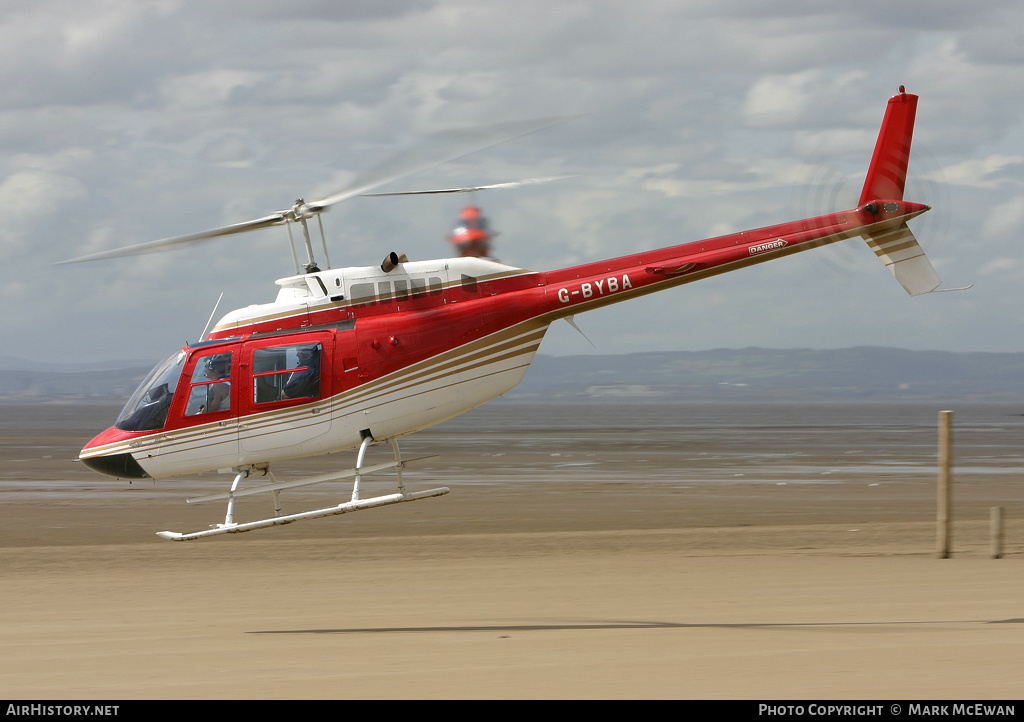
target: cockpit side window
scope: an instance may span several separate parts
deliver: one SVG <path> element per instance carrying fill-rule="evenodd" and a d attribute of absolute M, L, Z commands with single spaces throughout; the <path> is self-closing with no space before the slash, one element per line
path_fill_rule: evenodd
<path fill-rule="evenodd" d="M 192 374 L 188 399 L 185 412 L 186 416 L 230 410 L 231 398 L 232 352 L 223 352 L 208 355 L 199 359 Z"/>
<path fill-rule="evenodd" d="M 261 348 L 253 351 L 253 401 L 258 404 L 283 400 L 317 398 L 320 394 L 322 344 L 318 343 L 308 343 L 295 345 Z"/>
<path fill-rule="evenodd" d="M 169 409 L 186 357 L 185 351 L 179 351 L 153 369 L 131 397 L 115 424 L 116 428 L 127 431 L 140 431 L 159 430 L 165 426 Z"/>

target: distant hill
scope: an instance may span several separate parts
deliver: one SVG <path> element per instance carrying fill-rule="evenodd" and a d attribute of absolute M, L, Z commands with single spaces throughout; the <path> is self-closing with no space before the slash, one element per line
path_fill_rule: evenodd
<path fill-rule="evenodd" d="M 157 361 L 142 359 L 122 360 L 115 363 L 110 361 L 78 363 L 59 363 L 42 360 L 32 360 L 4 355 L 0 355 L 0 373 L 15 370 L 30 370 L 47 372 L 70 373 L 80 371 L 92 371 L 116 368 L 145 368 L 147 373 Z"/>
<path fill-rule="evenodd" d="M 48 370 L 40 368 L 28 368 L 28 364 L 24 362 L 21 368 L 0 368 L 0 400 L 11 401 L 56 400 L 72 401 L 81 400 L 126 401 L 151 369 L 153 364 L 142 365 L 125 368 L 112 368 L 111 363 L 98 370 Z"/>
<path fill-rule="evenodd" d="M 833 350 L 744 348 L 689 352 L 653 352 L 622 355 L 550 357 L 538 356 L 522 384 L 505 396 L 518 399 L 562 398 L 683 401 L 748 400 L 823 400 L 832 399 L 899 400 L 954 399 L 984 401 L 1024 401 L 1024 353 L 961 353 L 907 350 L 875 347 L 857 347 Z"/>
<path fill-rule="evenodd" d="M 925 400 L 1024 401 L 1024 353 L 962 353 L 904 350 L 872 346 L 833 350 L 744 348 L 691 352 L 654 352 L 623 355 L 554 357 L 539 355 L 521 385 L 505 396 L 517 400 L 686 401 L 788 401 L 843 399 L 876 400 Z M 52 365 L 44 368 L 23 360 L 0 356 L 0 401 L 26 401 L 43 399 L 125 401 L 151 367 L 151 363 L 92 364 L 86 369 Z"/>

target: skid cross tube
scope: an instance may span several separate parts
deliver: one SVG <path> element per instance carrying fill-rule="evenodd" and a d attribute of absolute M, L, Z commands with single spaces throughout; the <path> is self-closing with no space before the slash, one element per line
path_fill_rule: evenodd
<path fill-rule="evenodd" d="M 351 501 L 355 502 L 360 500 L 360 488 L 366 451 L 371 444 L 374 443 L 373 437 L 368 435 L 362 439 L 358 452 L 356 464 L 356 473 L 353 486 Z M 396 463 L 400 468 L 401 464 L 400 457 L 396 453 Z"/>

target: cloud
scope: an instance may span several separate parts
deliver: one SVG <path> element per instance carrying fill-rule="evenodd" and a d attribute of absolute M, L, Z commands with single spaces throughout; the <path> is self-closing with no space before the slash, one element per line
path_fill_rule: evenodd
<path fill-rule="evenodd" d="M 969 159 L 947 166 L 943 170 L 943 175 L 945 179 L 954 184 L 982 188 L 993 188 L 1001 184 L 1024 185 L 1024 156 L 998 154 L 979 159 Z"/>
<path fill-rule="evenodd" d="M 1010 237 L 1019 243 L 1024 232 L 1024 194 L 993 207 L 985 219 L 982 231 L 983 235 L 990 238 Z"/>
<path fill-rule="evenodd" d="M 747 93 L 743 107 L 744 119 L 750 126 L 779 128 L 802 127 L 824 123 L 830 125 L 841 121 L 836 115 L 836 98 L 861 93 L 867 79 L 863 72 L 856 71 L 830 77 L 821 69 L 810 69 L 784 75 L 769 75 L 761 77 L 754 82 Z M 831 127 L 821 133 L 850 133 L 850 129 Z M 896 88 L 892 86 L 890 93 L 895 92 Z"/>
<path fill-rule="evenodd" d="M 989 260 L 984 264 L 980 270 L 981 274 L 985 276 L 996 274 L 1008 274 L 1015 278 L 1019 278 L 1024 277 L 1024 261 L 1018 258 L 1012 258 L 1002 257 Z"/>
<path fill-rule="evenodd" d="M 33 236 L 32 231 L 40 222 L 41 218 L 70 205 L 75 201 L 86 196 L 86 191 L 76 178 L 45 170 L 23 170 L 12 174 L 0 181 L 0 217 L 5 218 L 0 230 L 0 258 L 10 257 L 27 248 Z M 45 255 L 48 249 L 35 249 Z"/>
<path fill-rule="evenodd" d="M 582 115 L 580 119 L 409 178 L 410 187 L 494 182 L 582 171 L 577 181 L 489 194 L 479 199 L 500 229 L 498 256 L 527 268 L 551 268 L 810 215 L 862 182 L 886 100 L 901 83 L 921 96 L 915 150 L 928 148 L 955 191 L 949 211 L 953 237 L 989 239 L 982 249 L 956 243 L 936 261 L 945 267 L 976 270 L 988 263 L 999 298 L 983 326 L 948 293 L 941 323 L 993 351 L 1024 345 L 999 329 L 1020 304 L 1019 286 L 1008 280 L 1024 211 L 1020 190 L 1024 119 L 1023 5 L 1003 0 L 930 3 L 928 10 L 878 0 L 762 3 L 747 0 L 628 3 L 532 0 L 484 3 L 463 0 L 184 2 L 129 3 L 113 0 L 6 2 L 0 10 L 0 244 L 6 289 L 23 279 L 14 271 L 41 250 L 54 259 L 245 220 L 334 190 L 417 138 L 442 128 L 552 115 Z M 101 267 L 63 269 L 53 292 L 33 303 L 31 329 L 66 325 L 73 353 L 100 355 L 124 341 L 123 332 L 75 315 L 78 309 L 121 309 L 126 326 L 147 328 L 131 342 L 155 358 L 206 320 L 213 295 L 226 290 L 225 305 L 265 302 L 274 296 L 273 279 L 292 271 L 283 230 Z M 817 259 L 801 255 L 640 301 L 623 316 L 647 315 L 650 328 L 682 328 L 673 311 L 684 298 L 691 309 L 714 297 L 715 319 L 688 319 L 685 334 L 634 330 L 630 347 L 620 345 L 611 326 L 604 351 L 744 344 L 768 339 L 781 346 L 888 342 L 871 318 L 934 313 L 931 299 L 907 299 L 881 267 L 842 281 L 843 290 L 818 303 L 820 291 L 837 282 Z M 357 199 L 323 217 L 335 264 L 373 264 L 394 245 L 420 259 L 448 253 L 444 236 L 463 199 L 433 197 L 419 200 Z M 930 324 L 917 319 L 905 343 L 928 347 Z M 775 310 L 750 324 L 735 320 L 770 301 Z"/>

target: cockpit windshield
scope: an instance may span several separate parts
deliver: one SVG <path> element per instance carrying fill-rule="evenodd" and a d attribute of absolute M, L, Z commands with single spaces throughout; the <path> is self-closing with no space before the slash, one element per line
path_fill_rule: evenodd
<path fill-rule="evenodd" d="M 166 422 L 170 405 L 186 359 L 186 354 L 183 350 L 176 353 L 153 369 L 131 397 L 115 424 L 116 428 L 126 431 L 138 431 L 157 430 L 163 427 Z"/>

